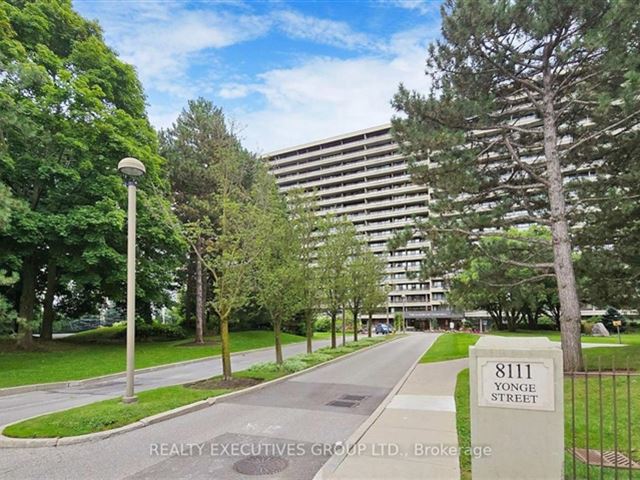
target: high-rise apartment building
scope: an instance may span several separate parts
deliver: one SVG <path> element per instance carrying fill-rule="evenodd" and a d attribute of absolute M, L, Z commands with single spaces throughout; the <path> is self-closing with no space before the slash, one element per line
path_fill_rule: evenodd
<path fill-rule="evenodd" d="M 419 237 L 414 238 L 403 248 L 390 252 L 386 243 L 392 236 L 413 223 L 414 217 L 429 215 L 429 192 L 427 187 L 412 183 L 408 170 L 408 164 L 390 134 L 390 125 L 387 124 L 268 153 L 265 158 L 280 190 L 284 192 L 297 188 L 307 192 L 315 192 L 319 215 L 333 214 L 350 219 L 376 255 L 385 257 L 387 262 L 387 275 L 385 281 L 390 287 L 388 306 L 390 319 L 397 312 L 405 311 L 408 323 L 422 329 L 436 321 L 442 325 L 455 316 L 445 305 L 445 290 L 442 280 L 425 280 L 418 277 L 420 262 L 429 244 Z M 385 319 L 388 314 L 381 312 L 376 319 Z"/>

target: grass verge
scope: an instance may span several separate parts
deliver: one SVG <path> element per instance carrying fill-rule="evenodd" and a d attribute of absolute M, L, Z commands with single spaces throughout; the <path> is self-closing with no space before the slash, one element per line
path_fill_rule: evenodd
<path fill-rule="evenodd" d="M 113 429 L 127 425 L 149 416 L 212 397 L 230 392 L 230 389 L 209 390 L 189 388 L 182 385 L 166 387 L 140 392 L 136 403 L 128 404 L 121 403 L 120 398 L 106 400 L 24 421 L 7 427 L 3 432 L 4 436 L 19 438 L 49 438 L 73 436 Z"/>
<path fill-rule="evenodd" d="M 560 332 L 556 331 L 536 330 L 523 330 L 521 331 L 512 332 L 504 331 L 492 331 L 491 335 L 524 337 L 529 336 L 546 337 L 553 341 L 560 341 Z M 582 335 L 581 340 L 584 343 L 595 343 L 618 344 L 618 336 L 612 332 L 610 337 L 595 337 L 588 335 Z M 632 345 L 640 345 L 640 333 L 624 333 L 620 335 L 622 345 L 623 344 Z"/>
<path fill-rule="evenodd" d="M 256 364 L 246 370 L 234 373 L 235 382 L 222 382 L 219 376 L 202 382 L 159 388 L 138 393 L 138 402 L 131 404 L 123 404 L 119 397 L 41 416 L 8 426 L 2 432 L 5 436 L 19 438 L 50 438 L 74 436 L 103 431 L 121 427 L 150 416 L 201 400 L 244 388 L 249 384 L 256 384 L 278 378 L 322 363 L 380 342 L 393 338 L 393 336 L 367 338 L 333 349 L 327 347 L 322 348 L 311 354 L 301 354 L 288 359 L 281 365 L 271 362 Z M 242 382 L 241 379 L 252 379 L 249 383 Z M 219 386 L 225 386 L 230 388 L 214 388 Z"/>
<path fill-rule="evenodd" d="M 115 343 L 109 339 L 109 332 L 100 332 L 108 328 L 78 334 L 63 340 L 36 342 L 37 350 L 28 352 L 17 350 L 14 341 L 0 341 L 0 388 L 12 387 L 32 384 L 86 379 L 98 376 L 121 372 L 125 370 L 125 347 L 124 340 Z M 206 345 L 195 345 L 192 340 L 153 342 L 138 342 L 136 346 L 136 368 L 143 368 L 219 355 L 221 351 L 219 337 L 208 337 Z M 268 331 L 231 332 L 231 352 L 237 352 L 273 346 L 273 332 Z M 305 337 L 282 333 L 282 343 L 287 344 L 304 341 Z"/>
<path fill-rule="evenodd" d="M 475 344 L 480 337 L 478 335 L 467 333 L 444 333 L 438 337 L 432 345 L 425 353 L 419 363 L 429 363 L 464 358 L 468 356 L 468 351 L 469 347 Z"/>
<path fill-rule="evenodd" d="M 471 478 L 471 462 L 470 449 L 471 445 L 470 426 L 470 401 L 469 378 L 469 369 L 464 369 L 458 373 L 455 391 L 456 419 L 458 442 L 461 453 L 459 459 L 461 476 L 461 480 L 467 480 Z"/>

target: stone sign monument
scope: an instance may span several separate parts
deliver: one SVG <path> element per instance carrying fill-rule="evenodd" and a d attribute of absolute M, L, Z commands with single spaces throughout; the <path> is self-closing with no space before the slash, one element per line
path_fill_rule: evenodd
<path fill-rule="evenodd" d="M 564 444 L 563 378 L 562 352 L 559 345 L 544 338 L 521 338 L 489 336 L 480 338 L 475 346 L 470 348 L 471 425 L 472 447 L 490 447 L 491 455 L 472 459 L 472 475 L 474 480 L 495 479 L 561 479 L 563 472 Z"/>

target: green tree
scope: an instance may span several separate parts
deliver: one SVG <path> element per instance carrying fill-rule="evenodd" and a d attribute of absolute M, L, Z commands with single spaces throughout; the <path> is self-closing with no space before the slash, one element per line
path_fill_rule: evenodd
<path fill-rule="evenodd" d="M 524 265 L 528 262 L 545 262 L 552 256 L 551 249 L 541 242 L 537 247 L 532 247 L 532 239 L 548 239 L 550 235 L 547 229 L 531 227 L 526 230 L 513 229 L 509 232 L 510 238 L 499 236 L 483 236 L 473 250 L 469 252 L 462 269 L 451 281 L 451 289 L 448 295 L 448 302 L 457 309 L 484 309 L 490 316 L 497 329 L 503 329 L 505 324 L 510 331 L 515 331 L 518 325 L 526 322 L 529 328 L 535 328 L 539 317 L 544 313 L 549 313 L 555 299 L 556 286 L 552 276 L 541 279 L 535 269 Z"/>
<path fill-rule="evenodd" d="M 249 302 L 252 285 L 250 281 L 253 265 L 253 219 L 250 193 L 247 188 L 247 166 L 253 163 L 252 158 L 248 153 L 235 145 L 227 148 L 215 166 L 215 174 L 218 180 L 218 190 L 216 195 L 214 216 L 218 221 L 214 224 L 206 220 L 186 224 L 187 236 L 193 245 L 194 239 L 203 238 L 203 255 L 198 254 L 203 265 L 211 274 L 213 281 L 213 297 L 210 303 L 220 321 L 221 354 L 223 378 L 230 379 L 232 375 L 230 352 L 229 324 L 234 314 Z M 194 252 L 200 251 L 194 248 Z"/>
<path fill-rule="evenodd" d="M 382 285 L 385 275 L 385 263 L 383 259 L 373 254 L 370 250 L 366 250 L 364 254 L 364 261 L 365 267 L 363 271 L 368 287 L 364 296 L 362 304 L 362 311 L 368 315 L 367 328 L 368 337 L 372 337 L 372 318 L 374 313 L 378 312 L 380 308 L 387 300 L 388 292 L 388 288 Z"/>
<path fill-rule="evenodd" d="M 620 331 L 624 331 L 624 327 L 626 326 L 626 319 L 616 308 L 609 306 L 606 310 L 604 315 L 601 316 L 601 321 L 606 328 L 610 331 L 616 331 L 616 328 L 613 323 L 615 321 L 621 322 L 620 327 Z"/>
<path fill-rule="evenodd" d="M 54 299 L 73 288 L 122 301 L 126 276 L 125 247 L 126 190 L 115 168 L 119 158 L 135 155 L 145 163 L 147 174 L 140 183 L 138 244 L 139 248 L 138 303 L 142 309 L 153 300 L 161 301 L 173 277 L 173 268 L 182 248 L 179 238 L 151 218 L 151 211 L 164 201 L 166 183 L 162 175 L 162 159 L 157 153 L 157 138 L 146 117 L 144 94 L 133 68 L 125 64 L 105 45 L 99 25 L 81 18 L 66 0 L 47 1 L 13 1 L 0 3 L 0 153 L 0 179 L 27 208 L 19 215 L 15 215 L 0 239 L 2 268 L 19 271 L 20 280 L 14 300 L 25 326 L 34 319 L 41 298 L 44 310 L 41 337 L 51 338 Z"/>
<path fill-rule="evenodd" d="M 10 191 L 4 184 L 0 183 L 0 233 L 4 231 L 9 225 L 11 216 L 22 210 L 23 206 L 13 198 Z M 0 336 L 6 335 L 14 332 L 16 328 L 17 315 L 11 304 L 4 295 L 0 294 Z M 17 273 L 8 276 L 6 270 L 0 270 L 0 287 L 7 287 L 16 283 L 18 279 Z"/>
<path fill-rule="evenodd" d="M 354 341 L 357 341 L 359 315 L 363 312 L 369 313 L 369 328 L 371 323 L 371 315 L 383 300 L 380 284 L 384 275 L 384 263 L 369 250 L 363 242 L 356 240 L 351 247 L 350 259 L 347 268 L 347 287 L 346 304 L 352 316 Z"/>
<path fill-rule="evenodd" d="M 612 304 L 629 309 L 640 309 L 640 195 L 636 192 L 640 181 L 640 135 L 636 135 L 635 143 L 626 145 L 618 150 L 616 155 L 607 156 L 600 168 L 604 173 L 597 182 L 585 182 L 582 193 L 583 201 L 575 214 L 583 226 L 576 233 L 576 238 L 581 254 L 577 263 L 581 288 L 581 296 L 590 304 L 603 306 Z"/>
<path fill-rule="evenodd" d="M 433 214 L 419 226 L 431 241 L 435 256 L 457 250 L 463 255 L 483 233 L 508 235 L 508 227 L 527 223 L 549 227 L 552 233 L 553 261 L 526 264 L 543 275 L 555 272 L 561 309 L 561 324 L 564 365 L 567 370 L 581 369 L 580 309 L 572 256 L 571 224 L 567 204 L 576 202 L 567 173 L 597 170 L 598 162 L 635 136 L 638 116 L 637 47 L 639 6 L 637 2 L 568 0 L 561 2 L 517 0 L 511 2 L 448 0 L 442 8 L 442 40 L 430 45 L 427 65 L 432 87 L 428 97 L 401 87 L 393 103 L 407 117 L 394 119 L 395 138 L 415 162 L 415 178 L 434 189 Z M 456 271 L 456 262 L 439 262 L 444 271 Z"/>
<path fill-rule="evenodd" d="M 301 310 L 305 326 L 305 330 L 307 353 L 312 353 L 313 322 L 319 299 L 318 290 L 318 273 L 315 263 L 315 258 L 318 245 L 319 218 L 316 214 L 316 202 L 313 196 L 304 195 L 299 191 L 295 190 L 286 194 L 289 206 L 289 218 L 292 229 L 292 239 L 297 248 L 298 260 L 302 269 L 301 281 Z"/>
<path fill-rule="evenodd" d="M 215 165 L 219 163 L 222 155 L 226 155 L 230 148 L 240 149 L 238 140 L 227 128 L 224 112 L 207 100 L 201 98 L 188 102 L 187 108 L 183 110 L 171 128 L 160 132 L 161 154 L 166 158 L 173 197 L 173 209 L 182 223 L 204 223 L 215 224 L 218 220 L 214 217 L 216 196 L 218 185 Z M 195 342 L 202 344 L 204 340 L 205 307 L 207 299 L 207 275 L 201 262 L 204 238 L 193 238 L 191 251 L 186 270 L 188 287 L 193 285 L 194 289 L 187 288 L 187 298 L 184 303 L 187 307 L 185 313 L 188 324 L 191 311 L 188 305 L 195 305 Z"/>
<path fill-rule="evenodd" d="M 319 280 L 320 302 L 331 320 L 331 347 L 336 349 L 336 321 L 338 313 L 345 310 L 349 288 L 349 282 L 347 266 L 356 238 L 356 230 L 352 223 L 342 219 L 338 219 L 332 216 L 327 216 L 323 221 L 320 228 L 322 242 L 317 252 L 317 260 Z M 343 320 L 343 342 L 345 325 Z"/>
<path fill-rule="evenodd" d="M 255 265 L 254 273 L 257 304 L 268 312 L 274 331 L 276 363 L 283 364 L 281 333 L 283 323 L 301 311 L 304 291 L 304 271 L 300 251 L 301 246 L 294 233 L 293 225 L 290 220 L 285 199 L 279 192 L 273 178 L 265 171 L 258 179 L 254 188 L 254 224 L 252 237 L 254 241 L 255 249 L 253 255 Z"/>

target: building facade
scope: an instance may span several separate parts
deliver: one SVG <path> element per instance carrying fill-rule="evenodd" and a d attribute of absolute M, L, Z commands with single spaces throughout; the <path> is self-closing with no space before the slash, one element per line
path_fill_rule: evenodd
<path fill-rule="evenodd" d="M 412 183 L 408 170 L 408 164 L 390 133 L 390 125 L 386 124 L 269 153 L 264 156 L 281 192 L 298 189 L 316 195 L 319 215 L 331 214 L 348 217 L 376 255 L 384 257 L 387 263 L 385 283 L 390 290 L 388 298 L 388 314 L 382 310 L 375 320 L 392 319 L 395 313 L 404 311 L 408 322 L 419 328 L 427 328 L 435 323 L 445 326 L 451 318 L 458 318 L 446 307 L 444 282 L 440 279 L 426 280 L 419 278 L 420 262 L 428 245 L 421 237 L 412 238 L 406 246 L 393 251 L 388 250 L 387 241 L 419 217 L 428 215 L 430 195 L 427 187 Z"/>

